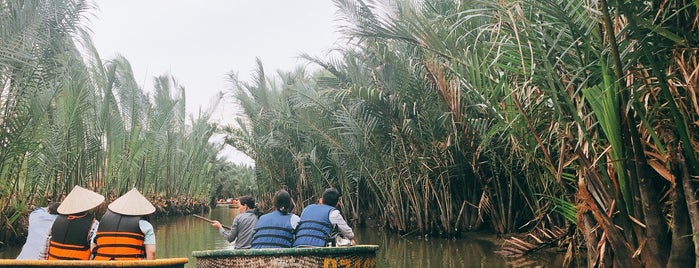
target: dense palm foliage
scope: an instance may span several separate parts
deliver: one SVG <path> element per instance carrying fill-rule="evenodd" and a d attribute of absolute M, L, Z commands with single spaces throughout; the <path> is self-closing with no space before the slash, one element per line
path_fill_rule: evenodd
<path fill-rule="evenodd" d="M 80 185 L 101 193 L 112 199 L 135 187 L 155 202 L 157 207 L 162 208 L 171 204 L 168 200 L 189 201 L 200 199 L 205 203 L 216 188 L 213 178 L 227 177 L 237 170 L 230 168 L 230 163 L 216 158 L 220 148 L 208 142 L 216 127 L 208 122 L 208 113 L 186 120 L 183 88 L 169 75 L 155 77 L 153 94 L 146 94 L 135 81 L 128 61 L 121 56 L 103 63 L 79 21 L 93 8 L 84 1 L 63 0 L 47 1 L 0 0 L 0 208 L 1 241 L 5 243 L 21 236 L 27 230 L 18 221 L 31 205 L 45 205 L 48 200 L 57 200 L 71 190 L 74 185 Z"/>
<path fill-rule="evenodd" d="M 697 190 L 699 139 L 698 73 L 699 23 L 696 1 L 579 1 L 575 0 L 489 1 L 336 1 L 342 15 L 347 46 L 338 49 L 340 57 L 328 59 L 305 57 L 325 69 L 310 76 L 302 71 L 280 72 L 281 81 L 269 81 L 261 64 L 251 83 L 242 82 L 232 74 L 234 93 L 243 110 L 238 130 L 230 130 L 228 142 L 254 158 L 261 193 L 287 187 L 302 205 L 314 202 L 324 187 L 335 186 L 344 191 L 344 210 L 350 219 L 363 222 L 372 217 L 385 227 L 402 232 L 450 235 L 484 226 L 498 233 L 505 233 L 573 226 L 569 234 L 585 242 L 589 266 L 653 267 L 695 264 L 699 251 L 699 208 Z M 568 245 L 571 252 L 580 246 L 574 242 Z"/>

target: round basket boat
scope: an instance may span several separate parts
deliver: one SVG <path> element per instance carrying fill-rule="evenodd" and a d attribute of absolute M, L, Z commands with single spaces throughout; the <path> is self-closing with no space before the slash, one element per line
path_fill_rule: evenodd
<path fill-rule="evenodd" d="M 295 248 L 263 249 L 216 250 L 198 251 L 191 252 L 196 259 L 196 267 L 201 268 L 224 267 L 243 267 L 247 268 L 262 267 L 268 268 L 269 267 L 324 267 L 331 268 L 346 267 L 371 268 L 376 267 L 376 253 L 379 247 L 378 245 L 356 245 L 358 246 L 338 247 L 317 247 Z"/>
<path fill-rule="evenodd" d="M 5 259 L 0 259 L 0 268 L 5 267 L 87 267 L 147 267 L 170 268 L 182 268 L 189 261 L 188 258 L 163 258 L 165 259 L 147 260 L 119 261 L 105 261 L 83 260 L 27 260 Z"/>

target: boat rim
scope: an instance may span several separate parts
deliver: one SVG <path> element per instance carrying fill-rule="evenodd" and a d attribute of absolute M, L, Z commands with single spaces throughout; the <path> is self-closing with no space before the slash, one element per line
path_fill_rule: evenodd
<path fill-rule="evenodd" d="M 26 267 L 30 266 L 45 267 L 135 267 L 133 266 L 142 267 L 150 267 L 169 266 L 188 263 L 190 259 L 186 258 L 161 258 L 163 259 L 147 260 L 133 260 L 111 261 L 107 260 L 103 261 L 93 260 L 34 260 L 12 259 L 0 259 L 0 266 L 13 266 L 18 265 Z"/>
<path fill-rule="evenodd" d="M 357 245 L 355 246 L 329 247 L 307 247 L 285 248 L 250 249 L 221 249 L 215 250 L 193 251 L 191 256 L 198 257 L 212 257 L 235 256 L 259 256 L 282 255 L 294 255 L 298 256 L 315 255 L 331 255 L 357 253 L 364 253 L 375 252 L 379 249 L 379 245 Z"/>

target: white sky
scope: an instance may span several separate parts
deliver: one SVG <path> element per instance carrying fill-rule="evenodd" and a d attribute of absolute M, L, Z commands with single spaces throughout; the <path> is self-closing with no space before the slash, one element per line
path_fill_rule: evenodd
<path fill-rule="evenodd" d="M 152 91 L 152 78 L 169 72 L 186 91 L 186 108 L 188 114 L 198 114 L 199 109 L 206 111 L 213 97 L 219 92 L 227 90 L 229 85 L 224 77 L 232 71 L 237 71 L 241 80 L 249 80 L 255 68 L 255 57 L 261 58 L 267 76 L 275 74 L 277 69 L 290 70 L 305 62 L 296 58 L 299 54 L 306 53 L 324 58 L 338 40 L 336 16 L 337 9 L 332 0 L 122 0 L 95 0 L 97 9 L 88 24 L 92 32 L 92 38 L 101 57 L 106 60 L 121 54 L 131 63 L 136 80 L 147 91 Z M 231 103 L 223 103 L 213 118 L 219 122 L 232 122 L 233 110 Z M 240 163 L 253 163 L 250 159 L 231 150 L 226 153 L 232 161 Z"/>

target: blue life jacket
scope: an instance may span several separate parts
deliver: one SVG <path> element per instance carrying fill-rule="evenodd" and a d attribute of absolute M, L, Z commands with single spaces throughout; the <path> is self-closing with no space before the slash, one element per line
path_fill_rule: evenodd
<path fill-rule="evenodd" d="M 296 230 L 296 236 L 293 245 L 294 247 L 301 246 L 311 246 L 324 247 L 330 238 L 333 227 L 332 223 L 330 222 L 329 215 L 331 211 L 335 210 L 335 208 L 331 206 L 323 204 L 311 204 L 304 209 L 300 218 L 299 224 Z"/>
<path fill-rule="evenodd" d="M 291 247 L 293 240 L 293 234 L 294 230 L 290 224 L 290 220 L 293 214 L 289 213 L 285 215 L 279 211 L 275 210 L 260 217 L 255 225 L 252 243 L 252 248 L 287 248 Z"/>

